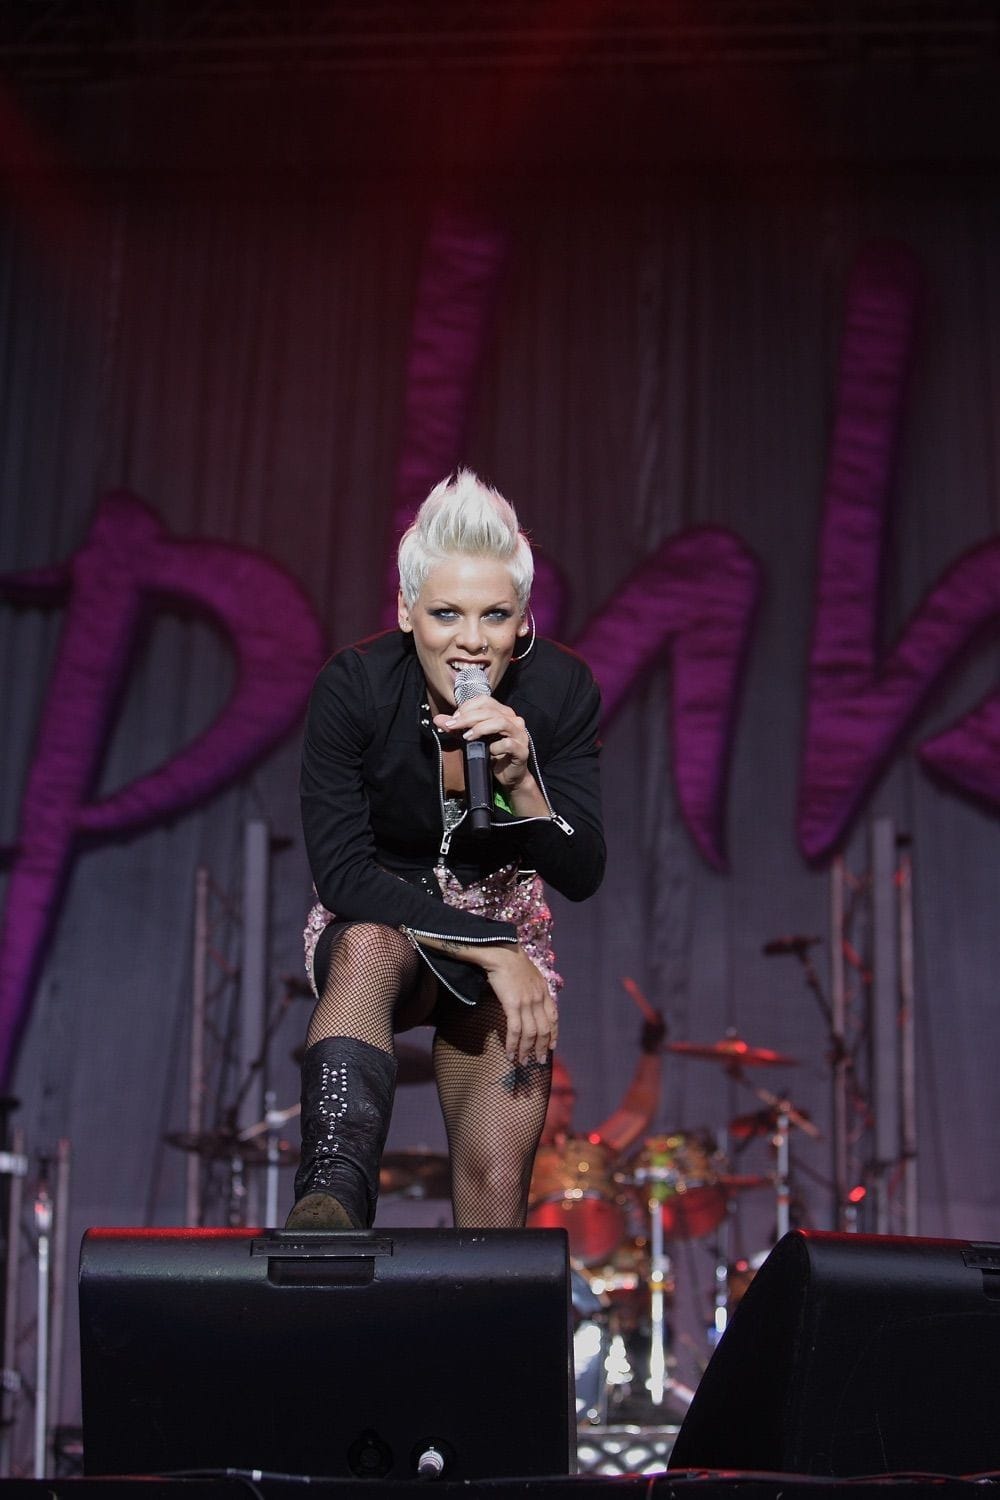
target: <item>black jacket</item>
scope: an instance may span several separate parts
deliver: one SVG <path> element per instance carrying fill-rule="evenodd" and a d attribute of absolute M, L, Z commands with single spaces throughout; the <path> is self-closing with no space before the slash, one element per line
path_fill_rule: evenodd
<path fill-rule="evenodd" d="M 494 695 L 524 718 L 534 746 L 532 769 L 552 809 L 553 818 L 519 819 L 498 805 L 490 832 L 472 837 L 461 823 L 449 839 L 444 835 L 439 738 L 426 707 L 426 688 L 411 635 L 392 630 L 339 651 L 321 670 L 310 697 L 300 783 L 303 823 L 310 864 L 319 899 L 339 919 L 375 921 L 423 934 L 476 942 L 516 942 L 515 927 L 444 905 L 433 868 L 443 861 L 465 885 L 511 861 L 534 870 L 569 899 L 582 900 L 596 891 L 603 875 L 605 852 L 600 813 L 597 730 L 600 706 L 597 686 L 585 662 L 564 648 L 540 638 L 524 661 L 510 665 Z"/>

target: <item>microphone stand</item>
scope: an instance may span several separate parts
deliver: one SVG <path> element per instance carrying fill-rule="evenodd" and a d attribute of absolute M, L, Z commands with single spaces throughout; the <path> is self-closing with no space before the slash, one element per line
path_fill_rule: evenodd
<path fill-rule="evenodd" d="M 751 1083 L 737 1059 L 727 1065 L 726 1071 L 734 1081 L 751 1089 L 754 1094 L 769 1110 L 773 1119 L 771 1141 L 775 1151 L 775 1173 L 774 1178 L 776 1229 L 776 1241 L 790 1230 L 791 1171 L 790 1133 L 793 1125 L 812 1139 L 820 1139 L 821 1133 L 814 1123 L 795 1106 L 789 1098 Z"/>
<path fill-rule="evenodd" d="M 827 1058 L 830 1071 L 832 1140 L 834 1192 L 834 1230 L 842 1230 L 857 1226 L 851 1223 L 847 1195 L 847 1149 L 849 1080 L 854 1063 L 846 1045 L 844 1003 L 842 989 L 838 996 L 836 985 L 834 1004 L 828 1002 L 815 967 L 807 953 L 799 953 L 806 985 L 815 997 L 827 1024 L 828 1046 Z"/>
<path fill-rule="evenodd" d="M 281 1126 L 300 1114 L 301 1106 L 298 1101 L 284 1110 L 275 1108 L 277 1095 L 272 1089 L 265 1093 L 265 1115 L 263 1120 L 244 1129 L 238 1136 L 238 1142 L 248 1142 L 262 1135 L 266 1137 L 265 1211 L 264 1222 L 268 1228 L 277 1225 L 278 1209 L 278 1174 L 281 1163 L 280 1136 Z"/>
<path fill-rule="evenodd" d="M 818 973 L 809 953 L 809 944 L 801 943 L 782 950 L 797 958 L 802 967 L 805 984 L 816 1000 L 826 1023 L 828 1043 L 827 1059 L 831 1077 L 831 1109 L 834 1194 L 834 1230 L 850 1229 L 847 1200 L 847 1145 L 848 1081 L 854 1063 L 846 1044 L 844 1007 L 842 997 L 837 1001 L 835 986 L 835 1004 L 828 1001 Z"/>

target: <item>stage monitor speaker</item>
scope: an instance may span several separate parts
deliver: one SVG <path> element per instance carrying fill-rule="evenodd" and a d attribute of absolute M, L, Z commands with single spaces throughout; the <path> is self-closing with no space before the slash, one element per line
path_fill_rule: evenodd
<path fill-rule="evenodd" d="M 84 1467 L 87 1475 L 240 1469 L 299 1475 L 403 1480 L 426 1476 L 458 1479 L 567 1474 L 573 1461 L 571 1319 L 566 1232 L 408 1230 L 333 1233 L 200 1229 L 167 1230 L 91 1229 L 82 1240 L 80 1294 Z"/>
<path fill-rule="evenodd" d="M 843 1477 L 908 1472 L 964 1475 L 1000 1469 L 1000 1423 L 996 1411 L 1000 1380 L 1000 1245 L 796 1231 L 782 1238 L 752 1281 L 707 1367 L 674 1445 L 670 1468 L 723 1468 Z"/>

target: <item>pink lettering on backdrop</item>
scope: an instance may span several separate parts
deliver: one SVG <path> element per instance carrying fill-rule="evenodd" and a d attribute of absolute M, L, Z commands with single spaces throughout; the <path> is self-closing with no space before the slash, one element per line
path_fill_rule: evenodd
<path fill-rule="evenodd" d="M 498 291 L 507 256 L 507 237 L 480 220 L 455 209 L 440 209 L 431 223 L 418 281 L 407 365 L 401 443 L 395 478 L 391 551 L 382 616 L 384 627 L 395 626 L 398 579 L 395 566 L 395 545 L 430 489 L 456 467 L 459 460 L 478 374 L 491 331 Z"/>
<path fill-rule="evenodd" d="M 590 621 L 576 647 L 594 669 L 604 693 L 604 723 L 609 722 L 632 686 L 666 649 L 672 650 L 672 751 L 681 813 L 698 848 L 712 865 L 723 867 L 725 780 L 739 689 L 739 669 L 746 651 L 758 589 L 759 568 L 738 538 L 720 529 L 705 528 L 674 537 L 641 566 L 610 603 Z M 491 333 L 497 293 L 507 254 L 506 239 L 483 221 L 452 210 L 441 210 L 431 227 L 418 283 L 407 369 L 403 431 L 396 480 L 392 540 L 383 623 L 391 627 L 396 618 L 395 542 L 430 489 L 458 463 L 477 377 Z M 540 632 L 557 632 L 567 592 L 563 574 L 537 550 L 533 606 Z"/>
<path fill-rule="evenodd" d="M 743 542 L 730 531 L 704 526 L 683 532 L 667 541 L 633 573 L 572 644 L 592 668 L 602 691 L 604 724 L 609 723 L 627 696 L 669 649 L 671 665 L 669 741 L 681 816 L 696 846 L 711 866 L 725 869 L 724 824 L 727 773 L 743 670 L 760 588 L 760 566 Z"/>
<path fill-rule="evenodd" d="M 33 984 L 50 937 L 75 843 L 81 834 L 109 836 L 160 821 L 213 793 L 253 763 L 291 729 L 299 717 L 325 649 L 321 625 L 303 591 L 277 564 L 249 550 L 219 543 L 172 540 L 152 511 L 128 493 L 118 492 L 101 499 L 88 538 L 66 566 L 0 577 L 0 591 L 11 600 L 46 603 L 69 596 L 67 614 L 24 794 L 0 938 L 0 1074 L 6 1079 L 31 1001 Z M 157 597 L 201 607 L 222 627 L 236 649 L 237 673 L 232 695 L 210 727 L 164 765 L 97 803 L 88 803 L 125 676 L 140 616 Z"/>
<path fill-rule="evenodd" d="M 961 790 L 994 807 L 1000 807 L 1000 694 L 991 691 L 976 708 L 950 729 L 925 741 L 918 749 L 919 758 L 928 769 Z M 952 569 L 946 579 L 948 590 L 972 604 L 978 594 L 981 616 L 995 621 L 1000 613 L 1000 542 L 993 542 L 976 549 Z"/>
<path fill-rule="evenodd" d="M 877 242 L 860 254 L 848 290 L 832 438 L 826 476 L 813 637 L 809 662 L 806 735 L 797 814 L 799 846 L 810 861 L 827 857 L 843 839 L 929 694 L 987 624 L 1000 618 L 1000 540 L 989 541 L 961 556 L 931 588 L 880 665 L 877 655 L 879 585 L 886 537 L 886 513 L 907 377 L 912 360 L 919 282 L 916 260 L 904 246 Z M 970 716 L 920 748 L 923 761 L 962 790 L 1000 805 L 1000 697 L 993 693 Z"/>

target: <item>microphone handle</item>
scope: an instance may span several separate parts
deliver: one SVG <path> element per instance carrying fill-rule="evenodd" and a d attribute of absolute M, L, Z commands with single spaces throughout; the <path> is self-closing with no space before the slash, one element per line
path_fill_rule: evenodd
<path fill-rule="evenodd" d="M 488 747 L 482 740 L 471 740 L 464 743 L 467 801 L 472 831 L 477 834 L 488 831 L 491 825 L 491 780 Z"/>

